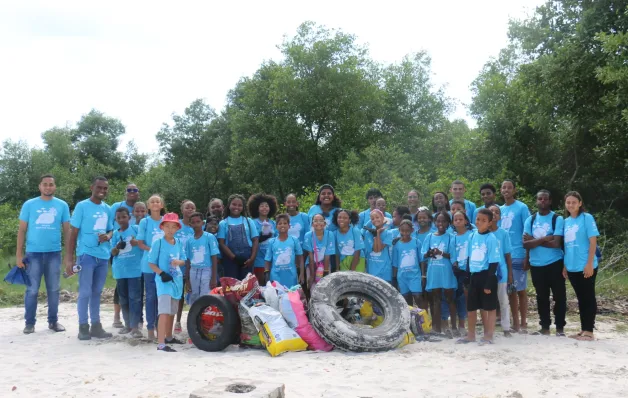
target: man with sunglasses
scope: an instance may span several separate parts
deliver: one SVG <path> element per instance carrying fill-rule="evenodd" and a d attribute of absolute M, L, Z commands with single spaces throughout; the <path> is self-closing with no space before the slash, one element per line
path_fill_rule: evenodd
<path fill-rule="evenodd" d="M 115 214 L 118 208 L 122 207 L 126 207 L 129 211 L 130 216 L 129 225 L 135 225 L 136 221 L 133 214 L 133 210 L 135 203 L 139 201 L 140 195 L 138 187 L 133 183 L 129 183 L 126 187 L 125 197 L 125 201 L 115 202 L 111 207 L 111 214 Z M 114 218 L 113 222 L 114 230 L 120 229 L 120 226 L 116 223 Z"/>

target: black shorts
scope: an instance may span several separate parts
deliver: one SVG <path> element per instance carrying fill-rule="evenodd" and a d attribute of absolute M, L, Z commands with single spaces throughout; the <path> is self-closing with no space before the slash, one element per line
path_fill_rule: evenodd
<path fill-rule="evenodd" d="M 497 279 L 496 275 L 489 276 L 488 270 L 485 270 L 480 272 L 471 274 L 468 293 L 467 308 L 468 311 L 477 311 L 478 309 L 488 311 L 496 310 L 498 305 L 497 284 Z M 491 292 L 490 294 L 486 294 L 484 290 L 486 286 L 487 278 L 491 279 L 489 284 Z"/>

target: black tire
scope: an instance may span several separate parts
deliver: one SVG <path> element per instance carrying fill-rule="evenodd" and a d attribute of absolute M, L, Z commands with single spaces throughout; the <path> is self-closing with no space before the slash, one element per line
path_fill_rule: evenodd
<path fill-rule="evenodd" d="M 365 273 L 349 271 L 344 271 L 331 274 L 321 279 L 313 289 L 310 304 L 310 322 L 323 339 L 337 348 L 342 350 L 356 352 L 379 352 L 397 348 L 403 341 L 410 328 L 410 314 L 407 303 L 401 294 L 388 283 L 378 278 Z M 346 296 L 360 296 L 373 301 L 384 312 L 384 320 L 380 325 L 374 328 L 366 328 L 354 325 L 346 321 L 337 310 L 336 303 Z"/>
<path fill-rule="evenodd" d="M 210 352 L 221 351 L 233 343 L 239 322 L 239 318 L 238 314 L 232 305 L 223 296 L 215 295 L 206 295 L 200 297 L 194 302 L 189 311 L 187 321 L 187 325 L 188 333 L 195 346 L 201 350 Z M 211 306 L 215 306 L 221 311 L 224 317 L 223 329 L 220 335 L 214 340 L 210 340 L 203 332 L 201 325 L 201 317 L 206 308 Z"/>

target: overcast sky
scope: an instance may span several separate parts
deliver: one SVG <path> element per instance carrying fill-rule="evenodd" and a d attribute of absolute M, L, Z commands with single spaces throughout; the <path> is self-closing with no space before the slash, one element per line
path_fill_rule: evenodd
<path fill-rule="evenodd" d="M 0 139 L 25 139 L 32 145 L 42 146 L 40 134 L 51 127 L 73 124 L 93 107 L 122 121 L 127 131 L 124 142 L 133 138 L 142 151 L 149 152 L 158 149 L 154 136 L 163 122 L 170 122 L 172 113 L 181 113 L 195 98 L 203 98 L 218 111 L 223 108 L 227 93 L 241 77 L 252 75 L 264 60 L 281 58 L 277 47 L 284 35 L 293 36 L 301 23 L 308 20 L 357 35 L 359 42 L 368 44 L 372 58 L 386 64 L 400 61 L 405 54 L 426 50 L 432 58 L 433 82 L 445 88 L 446 94 L 459 102 L 453 117 L 461 117 L 471 121 L 466 108 L 471 99 L 470 85 L 488 59 L 497 55 L 507 43 L 508 18 L 521 19 L 532 13 L 541 0 L 457 0 L 442 2 L 420 0 L 408 1 L 243 1 L 151 2 L 129 1 L 88 2 L 84 1 L 30 1 L 0 2 L 0 111 Z"/>

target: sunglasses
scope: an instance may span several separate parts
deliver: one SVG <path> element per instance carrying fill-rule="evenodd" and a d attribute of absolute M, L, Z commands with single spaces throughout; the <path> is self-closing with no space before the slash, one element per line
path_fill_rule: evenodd
<path fill-rule="evenodd" d="M 131 188 L 133 189 L 126 189 L 126 192 L 129 193 L 138 193 L 139 191 L 139 189 L 135 188 Z"/>

